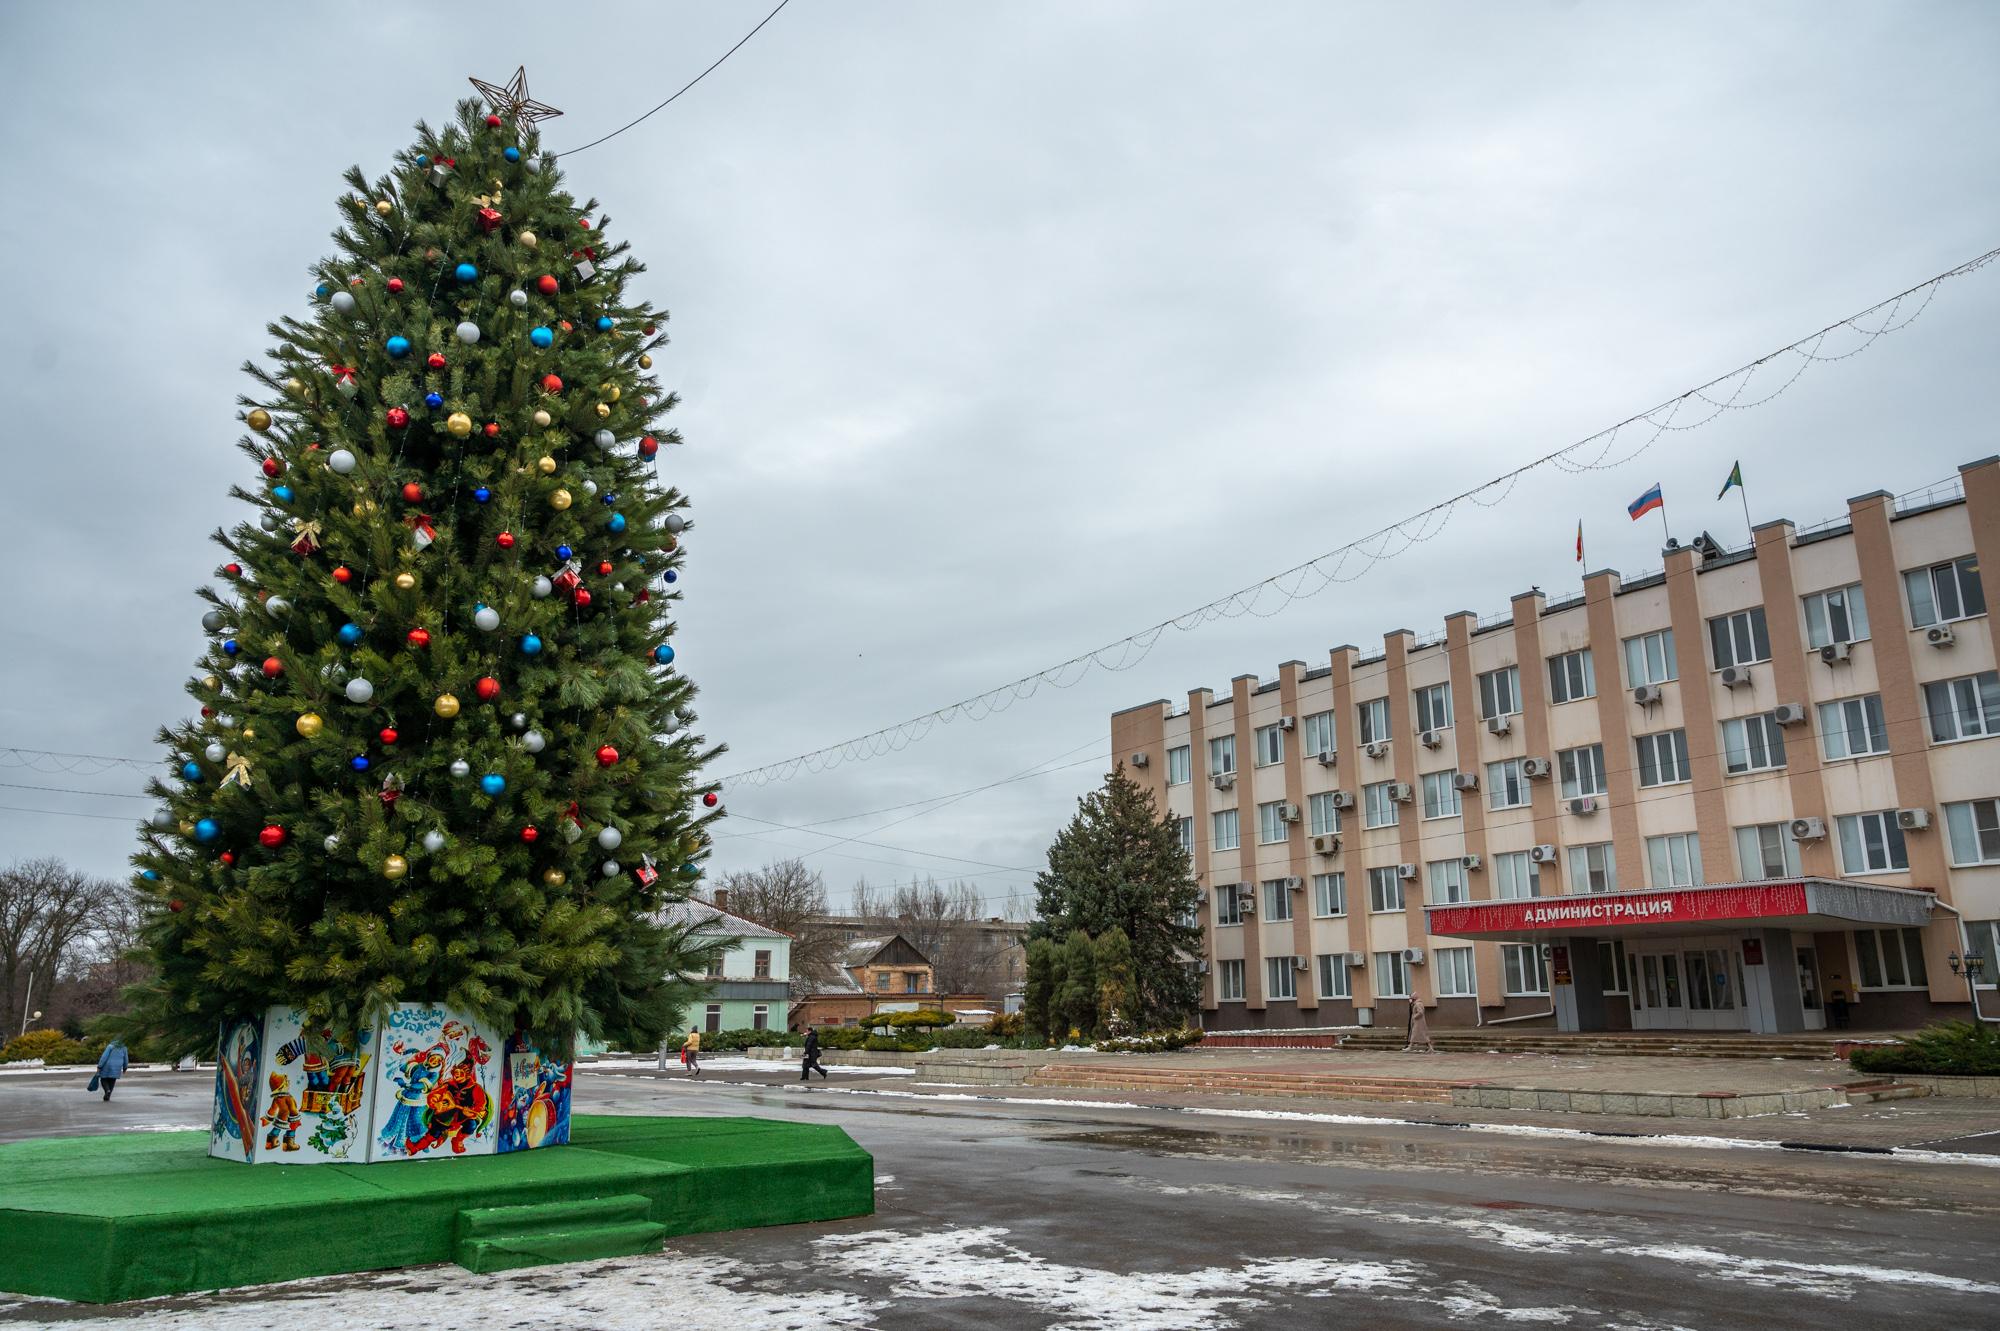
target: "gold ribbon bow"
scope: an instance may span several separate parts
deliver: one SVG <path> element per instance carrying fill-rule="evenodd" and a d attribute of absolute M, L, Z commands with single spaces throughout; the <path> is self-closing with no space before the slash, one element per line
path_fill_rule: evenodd
<path fill-rule="evenodd" d="M 317 520 L 293 519 L 295 535 L 291 545 L 295 552 L 301 554 L 311 554 L 319 548 L 322 525 Z"/>
<path fill-rule="evenodd" d="M 247 790 L 252 784 L 252 778 L 249 759 L 230 751 L 226 759 L 226 770 L 220 784 L 224 786 L 235 783 Z"/>

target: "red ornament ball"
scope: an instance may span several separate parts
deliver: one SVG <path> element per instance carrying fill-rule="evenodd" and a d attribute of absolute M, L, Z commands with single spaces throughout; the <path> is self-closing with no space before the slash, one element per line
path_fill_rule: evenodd
<path fill-rule="evenodd" d="M 499 696 L 501 686 L 497 680 L 489 676 L 480 678 L 475 685 L 475 693 L 480 700 L 489 702 L 494 700 Z"/>
<path fill-rule="evenodd" d="M 208 718 L 214 716 L 215 712 L 213 708 L 207 705 L 203 705 L 200 709 L 200 713 L 204 718 Z"/>
<path fill-rule="evenodd" d="M 702 797 L 702 801 L 705 807 L 713 808 L 717 806 L 719 802 L 719 795 L 715 792 L 711 791 L 705 793 Z"/>
<path fill-rule="evenodd" d="M 604 560 L 599 562 L 598 569 L 598 573 L 602 576 L 610 576 L 614 570 L 614 566 L 609 560 Z"/>
<path fill-rule="evenodd" d="M 564 384 L 561 378 L 552 373 L 545 376 L 541 382 L 542 389 L 551 394 L 558 394 L 562 392 Z"/>
<path fill-rule="evenodd" d="M 387 290 L 392 294 L 400 294 L 404 287 L 403 279 L 391 277 L 387 282 Z"/>
<path fill-rule="evenodd" d="M 353 577 L 352 571 L 343 565 L 335 568 L 331 575 L 334 581 L 342 585 L 349 584 Z"/>
<path fill-rule="evenodd" d="M 276 456 L 267 456 L 262 462 L 261 467 L 264 475 L 274 478 L 280 475 L 284 469 L 283 464 Z"/>
<path fill-rule="evenodd" d="M 409 424 L 410 418 L 409 412 L 401 406 L 389 408 L 385 417 L 388 426 L 395 429 L 403 429 Z"/>
<path fill-rule="evenodd" d="M 403 485 L 401 489 L 401 493 L 404 500 L 411 503 L 420 503 L 423 498 L 423 491 L 419 483 L 411 482 Z"/>
<path fill-rule="evenodd" d="M 399 733 L 394 727 L 384 727 L 379 733 L 380 742 L 386 746 L 396 744 L 400 738 Z"/>
<path fill-rule="evenodd" d="M 608 767 L 617 763 L 620 755 L 615 747 L 607 744 L 596 750 L 596 759 L 600 766 Z"/>
<path fill-rule="evenodd" d="M 642 588 L 635 596 L 635 603 L 642 604 L 649 602 L 650 598 L 650 590 Z"/>
<path fill-rule="evenodd" d="M 272 656 L 265 659 L 262 663 L 262 672 L 268 678 L 277 678 L 283 672 L 283 664 L 279 658 Z"/>
<path fill-rule="evenodd" d="M 488 114 L 485 118 L 485 124 L 491 128 L 499 128 L 502 124 L 501 117 L 496 114 Z"/>
<path fill-rule="evenodd" d="M 658 451 L 659 445 L 654 437 L 648 435 L 641 438 L 639 445 L 639 451 L 641 456 L 648 458 L 654 457 Z"/>
<path fill-rule="evenodd" d="M 447 368 L 447 360 L 441 353 L 433 352 L 427 358 L 426 363 L 428 368 L 435 371 L 440 371 Z"/>
<path fill-rule="evenodd" d="M 539 839 L 539 829 L 531 824 L 522 828 L 520 834 L 520 839 L 524 842 L 532 844 Z"/>
<path fill-rule="evenodd" d="M 484 430 L 486 437 L 495 438 L 499 436 L 501 428 L 497 422 L 490 422 L 485 425 Z"/>
<path fill-rule="evenodd" d="M 267 849 L 276 849 L 283 845 L 287 838 L 287 832 L 283 826 L 274 824 L 264 827 L 259 834 L 260 845 Z"/>
<path fill-rule="evenodd" d="M 580 608 L 589 606 L 593 600 L 592 595 L 587 588 L 578 587 L 574 595 L 574 604 Z"/>
<path fill-rule="evenodd" d="M 167 904 L 168 910 L 172 913 L 179 913 L 183 911 L 185 907 L 185 903 L 180 899 L 176 898 L 171 900 Z"/>
<path fill-rule="evenodd" d="M 421 627 L 410 629 L 406 636 L 407 641 L 412 647 L 425 648 L 430 644 L 431 636 L 427 630 Z"/>
<path fill-rule="evenodd" d="M 590 229 L 590 220 L 586 217 L 578 219 L 577 224 L 579 228 L 586 230 Z"/>
<path fill-rule="evenodd" d="M 220 854 L 219 858 L 222 864 L 226 866 L 233 866 L 236 859 L 234 851 L 225 851 Z"/>
<path fill-rule="evenodd" d="M 510 531 L 503 531 L 496 536 L 496 543 L 503 549 L 512 549 L 515 543 L 515 538 Z"/>
<path fill-rule="evenodd" d="M 537 290 L 545 296 L 555 296 L 559 289 L 559 284 L 555 276 L 544 274 L 537 282 Z"/>
<path fill-rule="evenodd" d="M 233 561 L 224 565 L 221 572 L 226 576 L 233 578 L 240 576 L 242 572 L 241 566 Z"/>

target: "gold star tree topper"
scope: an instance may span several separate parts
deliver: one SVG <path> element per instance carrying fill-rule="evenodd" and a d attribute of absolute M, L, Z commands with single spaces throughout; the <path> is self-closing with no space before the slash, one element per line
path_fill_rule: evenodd
<path fill-rule="evenodd" d="M 563 114 L 560 110 L 530 98 L 528 94 L 524 66 L 520 66 L 506 85 L 499 85 L 475 77 L 468 80 L 487 102 L 494 113 L 512 117 L 520 128 L 527 129 L 544 119 L 557 117 Z"/>

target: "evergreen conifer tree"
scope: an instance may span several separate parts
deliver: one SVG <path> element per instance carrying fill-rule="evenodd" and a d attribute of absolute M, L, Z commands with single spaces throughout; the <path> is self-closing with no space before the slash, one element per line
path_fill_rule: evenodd
<path fill-rule="evenodd" d="M 1121 928 L 1114 926 L 1098 937 L 1094 945 L 1094 964 L 1098 995 L 1097 1008 L 1099 1025 L 1110 1035 L 1123 1034 L 1131 1025 L 1135 994 L 1133 955 L 1130 939 Z"/>
<path fill-rule="evenodd" d="M 539 144 L 533 105 L 501 98 L 492 115 L 468 100 L 442 131 L 419 125 L 416 142 L 375 180 L 349 170 L 334 255 L 317 263 L 311 313 L 279 320 L 239 413 L 257 483 L 232 491 L 253 516 L 214 537 L 228 553 L 218 586 L 202 588 L 211 646 L 189 686 L 201 715 L 163 729 L 173 777 L 152 784 L 162 802 L 135 860 L 153 910 L 146 931 L 156 975 L 137 995 L 139 1020 L 183 1049 L 212 1048 L 219 1019 L 297 1003 L 318 1020 L 365 1022 L 396 1001 L 439 1002 L 564 1050 L 577 1028 L 646 1047 L 676 1024 L 708 946 L 658 917 L 698 876 L 718 798 L 696 773 L 716 753 L 692 732 L 694 685 L 671 664 L 684 497 L 655 477 L 656 454 L 680 440 L 662 421 L 677 400 L 649 375 L 665 318 L 632 289 L 643 268 L 614 240 L 595 200 L 576 202 Z"/>
<path fill-rule="evenodd" d="M 1052 1001 L 1059 978 L 1059 957 L 1055 944 L 1047 938 L 1036 938 L 1027 943 L 1023 995 L 1023 1018 L 1026 1031 L 1045 1041 L 1049 1039 L 1052 1025 Z"/>
<path fill-rule="evenodd" d="M 1037 876 L 1037 935 L 1061 939 L 1076 929 L 1097 937 L 1115 928 L 1125 932 L 1132 949 L 1134 1000 L 1127 1017 L 1137 1029 L 1160 1029 L 1186 1022 L 1196 1010 L 1200 990 L 1192 966 L 1200 954 L 1200 928 L 1193 922 L 1201 900 L 1189 855 L 1181 845 L 1172 819 L 1160 813 L 1150 792 L 1130 779 L 1121 765 L 1109 775 L 1103 788 L 1078 799 L 1078 812 L 1049 847 L 1047 868 Z"/>
<path fill-rule="evenodd" d="M 1090 938 L 1079 929 L 1071 933 L 1061 948 L 1062 979 L 1054 1001 L 1060 1033 L 1087 1040 L 1094 1037 L 1098 1023 L 1098 1000 L 1094 951 Z"/>

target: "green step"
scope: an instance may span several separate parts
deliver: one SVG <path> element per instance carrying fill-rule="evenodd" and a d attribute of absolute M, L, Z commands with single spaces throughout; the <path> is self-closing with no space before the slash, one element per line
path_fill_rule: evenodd
<path fill-rule="evenodd" d="M 458 1265 L 475 1273 L 487 1273 L 540 1265 L 652 1253 L 661 1250 L 667 1231 L 664 1225 L 647 1221 L 631 1221 L 572 1229 L 541 1229 L 519 1234 L 499 1234 L 458 1240 L 453 1258 Z"/>
<path fill-rule="evenodd" d="M 543 1229 L 574 1229 L 593 1225 L 649 1220 L 651 1213 L 652 1200 L 641 1194 L 624 1193 L 565 1201 L 463 1209 L 457 1213 L 457 1235 L 462 1239 L 505 1233 L 523 1233 Z"/>

